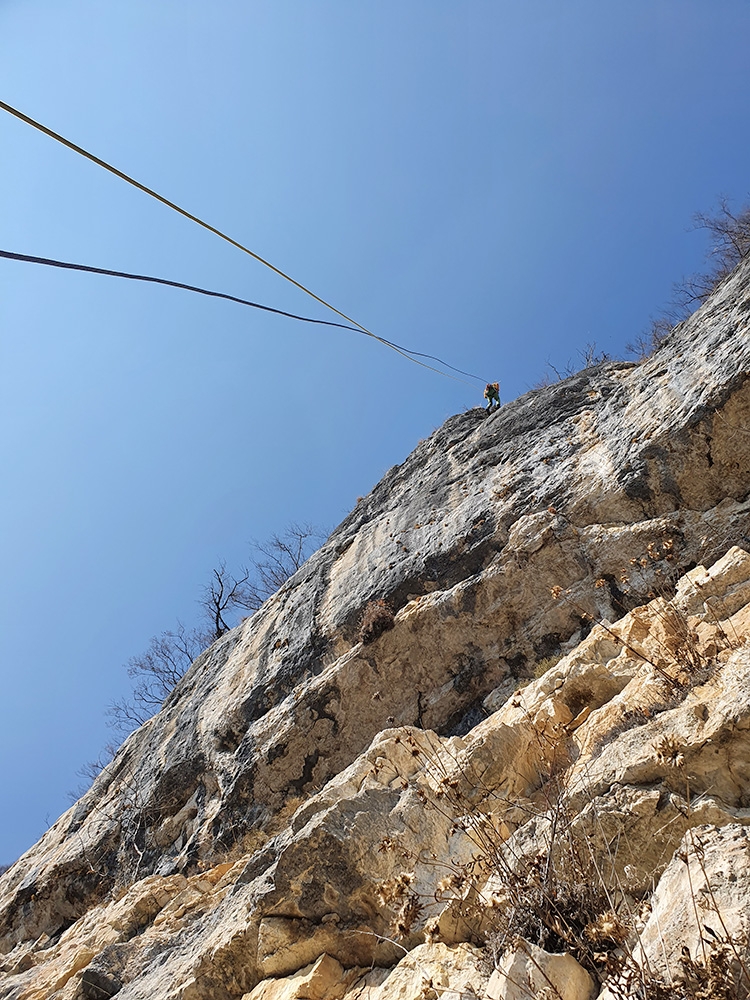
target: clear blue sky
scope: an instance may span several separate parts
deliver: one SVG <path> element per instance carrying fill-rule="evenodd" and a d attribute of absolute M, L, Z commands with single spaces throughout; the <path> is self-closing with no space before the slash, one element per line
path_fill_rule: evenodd
<path fill-rule="evenodd" d="M 617 356 L 668 300 L 672 282 L 699 267 L 706 240 L 689 229 L 695 210 L 710 210 L 722 193 L 739 208 L 750 192 L 750 4 L 745 0 L 637 0 L 619 4 L 590 0 L 362 0 L 214 0 L 210 4 L 181 0 L 0 0 L 0 97 L 229 232 L 379 334 L 501 383 L 504 400 L 521 394 L 543 374 L 546 360 L 563 367 L 588 340 Z M 104 708 L 129 688 L 122 664 L 160 630 L 195 619 L 200 588 L 219 559 L 241 563 L 251 538 L 262 539 L 294 519 L 334 527 L 387 470 L 452 413 L 482 402 L 479 391 L 422 370 L 362 336 L 298 324 L 185 293 L 0 260 L 0 513 L 2 696 L 0 703 L 0 862 L 11 862 L 64 810 L 79 767 L 108 739 Z M 0 248 L 173 278 L 319 316 L 325 312 L 263 267 L 0 111 Z"/>

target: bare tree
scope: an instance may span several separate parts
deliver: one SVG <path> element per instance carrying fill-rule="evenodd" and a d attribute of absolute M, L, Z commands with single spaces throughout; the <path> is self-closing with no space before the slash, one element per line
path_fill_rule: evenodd
<path fill-rule="evenodd" d="M 280 534 L 274 533 L 268 541 L 251 543 L 255 553 L 251 560 L 250 570 L 241 566 L 238 575 L 231 574 L 223 560 L 212 572 L 212 577 L 208 585 L 204 587 L 199 603 L 212 630 L 212 638 L 218 638 L 236 624 L 236 614 L 237 610 L 256 611 L 304 564 L 313 549 L 324 537 L 320 530 L 309 524 L 292 523 Z"/>
<path fill-rule="evenodd" d="M 112 761 L 120 745 L 119 740 L 108 740 L 95 759 L 86 762 L 76 771 L 76 775 L 83 780 L 73 789 L 69 789 L 66 794 L 69 801 L 73 804 L 85 794 L 99 775 Z M 127 735 L 135 728 L 131 723 L 123 727 L 122 736 Z M 107 716 L 112 716 L 116 703 L 112 703 L 106 711 Z M 109 721 L 108 725 L 113 726 L 113 722 Z"/>
<path fill-rule="evenodd" d="M 533 389 L 543 388 L 565 379 L 579 371 L 601 364 L 612 359 L 611 355 L 598 349 L 596 342 L 587 342 L 583 348 L 576 349 L 579 359 L 578 365 L 569 359 L 564 368 L 559 370 L 548 358 L 545 362 L 545 367 L 548 369 L 532 387 Z"/>
<path fill-rule="evenodd" d="M 132 694 L 113 702 L 107 710 L 110 727 L 124 737 L 149 718 L 156 712 L 198 654 L 208 646 L 214 637 L 210 631 L 200 627 L 188 629 L 179 622 L 176 631 L 166 631 L 152 638 L 146 651 L 129 659 L 126 666 L 128 674 L 134 681 Z M 100 770 L 101 759 L 84 766 L 82 777 L 88 777 L 91 770 L 95 771 L 94 777 Z M 104 750 L 105 755 L 112 747 Z"/>
<path fill-rule="evenodd" d="M 694 229 L 704 229 L 710 234 L 711 244 L 707 256 L 711 265 L 707 271 L 689 277 L 675 287 L 676 304 L 687 309 L 693 309 L 704 302 L 717 287 L 734 269 L 750 251 L 750 205 L 745 205 L 736 215 L 730 208 L 726 197 L 721 197 L 715 214 L 697 212 L 694 216 Z"/>
<path fill-rule="evenodd" d="M 118 743 L 113 740 L 109 740 L 104 746 L 100 752 L 94 760 L 87 762 L 78 769 L 76 773 L 87 782 L 86 786 L 74 793 L 70 791 L 68 794 L 72 801 L 76 801 L 90 785 L 93 781 L 112 760 L 119 747 Z"/>
<path fill-rule="evenodd" d="M 255 611 L 300 567 L 323 537 L 323 533 L 312 525 L 292 523 L 280 534 L 273 534 L 268 542 L 252 544 L 255 552 L 249 569 L 242 567 L 236 575 L 229 571 L 224 560 L 216 567 L 198 602 L 202 610 L 202 622 L 190 630 L 179 622 L 176 630 L 164 632 L 152 638 L 146 651 L 127 661 L 127 673 L 134 681 L 132 693 L 112 703 L 107 710 L 110 727 L 124 737 L 156 713 L 196 657 L 214 641 L 237 624 L 238 611 Z M 98 759 L 84 766 L 79 772 L 83 778 L 93 779 L 112 757 L 118 746 L 109 743 Z"/>
<path fill-rule="evenodd" d="M 156 713 L 197 656 L 213 642 L 237 624 L 238 611 L 254 612 L 298 570 L 318 544 L 324 540 L 324 533 L 310 524 L 291 523 L 281 534 L 273 534 L 266 543 L 252 542 L 254 552 L 249 568 L 242 567 L 237 575 L 230 572 L 223 560 L 215 569 L 198 602 L 202 610 L 201 624 L 190 629 L 179 623 L 175 631 L 166 631 L 152 638 L 146 651 L 131 658 L 125 666 L 134 686 L 131 694 L 111 703 L 106 712 L 109 726 L 123 739 Z M 119 746 L 119 741 L 109 741 L 96 759 L 83 765 L 77 773 L 86 783 L 67 794 L 72 801 L 77 800 L 113 758 Z"/>
<path fill-rule="evenodd" d="M 625 348 L 627 353 L 635 356 L 636 360 L 641 361 L 650 356 L 663 342 L 681 320 L 685 318 L 685 313 L 672 309 L 652 319 L 648 330 L 639 334 L 633 341 L 626 343 Z"/>
<path fill-rule="evenodd" d="M 590 367 L 596 366 L 605 362 L 611 360 L 611 355 L 604 351 L 600 351 L 595 341 L 587 342 L 583 349 L 578 349 L 578 353 L 582 367 L 584 370 Z"/>
<path fill-rule="evenodd" d="M 212 630 L 211 639 L 217 639 L 234 626 L 226 620 L 236 609 L 258 610 L 254 597 L 254 588 L 250 578 L 250 572 L 242 567 L 240 576 L 235 576 L 227 570 L 226 564 L 223 560 L 212 572 L 212 577 L 208 585 L 203 588 L 203 593 L 199 601 Z"/>
<path fill-rule="evenodd" d="M 251 591 L 252 610 L 256 610 L 288 580 L 305 562 L 315 547 L 324 540 L 324 532 L 308 523 L 299 524 L 292 522 L 281 535 L 274 533 L 269 541 L 262 543 L 252 542 L 255 554 L 252 560 L 253 573 L 248 585 Z"/>
<path fill-rule="evenodd" d="M 750 205 L 745 205 L 736 214 L 732 211 L 726 197 L 720 197 L 716 211 L 710 214 L 701 212 L 695 213 L 693 229 L 705 229 L 710 235 L 710 245 L 706 254 L 709 264 L 707 270 L 686 277 L 674 284 L 670 305 L 656 319 L 652 320 L 649 330 L 626 345 L 626 350 L 640 361 L 652 354 L 679 323 L 698 307 L 703 304 L 721 283 L 750 252 Z"/>

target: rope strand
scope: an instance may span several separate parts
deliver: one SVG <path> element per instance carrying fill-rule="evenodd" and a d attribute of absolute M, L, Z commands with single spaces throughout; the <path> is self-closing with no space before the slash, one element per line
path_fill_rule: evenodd
<path fill-rule="evenodd" d="M 18 119 L 34 128 L 111 173 L 193 222 L 212 233 L 253 258 L 336 314 L 363 334 L 374 339 L 405 357 L 414 363 L 456 381 L 463 381 L 418 360 L 418 357 L 433 357 L 419 352 L 408 352 L 392 342 L 375 334 L 264 258 L 217 228 L 204 221 L 112 165 L 81 147 L 15 108 L 0 100 L 0 108 Z"/>
<path fill-rule="evenodd" d="M 308 317 L 282 310 L 226 293 L 208 289 L 169 279 L 69 262 L 48 258 L 24 254 L 0 249 L 0 258 L 32 263 L 59 268 L 103 275 L 163 285 L 189 291 L 206 296 L 223 299 L 264 311 L 307 323 L 338 328 L 357 333 L 364 334 L 358 327 L 333 321 Z M 415 355 L 429 358 L 446 367 L 472 378 L 479 378 L 453 367 L 436 356 L 413 351 L 389 341 L 383 341 L 389 346 L 396 350 L 404 356 Z M 450 378 L 455 378 L 444 372 L 438 372 Z M 463 379 L 454 379 L 465 383 Z"/>

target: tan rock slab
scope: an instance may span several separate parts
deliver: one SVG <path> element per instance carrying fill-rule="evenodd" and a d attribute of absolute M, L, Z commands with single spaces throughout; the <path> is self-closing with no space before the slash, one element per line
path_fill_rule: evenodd
<path fill-rule="evenodd" d="M 416 947 L 405 956 L 388 975 L 380 986 L 373 988 L 366 996 L 366 1000 L 468 1000 L 483 996 L 488 977 L 485 958 L 480 950 L 468 944 L 460 944 L 452 947 L 441 943 L 427 943 Z M 347 995 L 347 1000 L 354 1000 L 358 987 Z M 364 995 L 356 1000 L 365 1000 Z"/>
<path fill-rule="evenodd" d="M 662 876 L 651 901 L 651 914 L 640 937 L 637 958 L 672 981 L 680 973 L 682 949 L 688 948 L 691 958 L 701 960 L 710 950 L 711 941 L 732 939 L 732 952 L 750 971 L 750 828 L 736 824 L 730 824 L 720 828 L 705 826 L 689 831 L 684 837 L 677 852 Z"/>
<path fill-rule="evenodd" d="M 263 980 L 249 993 L 244 995 L 243 1000 L 337 1000 L 344 995 L 351 984 L 362 975 L 358 968 L 347 970 L 334 958 L 325 953 L 314 963 L 300 970 L 290 977 Z"/>
<path fill-rule="evenodd" d="M 558 954 L 550 953 L 528 942 L 523 942 L 523 947 L 507 952 L 501 961 L 499 968 L 493 973 L 488 983 L 486 995 L 487 1000 L 529 1000 L 533 998 L 548 1000 L 593 1000 L 597 992 L 597 988 L 591 976 L 570 954 Z"/>

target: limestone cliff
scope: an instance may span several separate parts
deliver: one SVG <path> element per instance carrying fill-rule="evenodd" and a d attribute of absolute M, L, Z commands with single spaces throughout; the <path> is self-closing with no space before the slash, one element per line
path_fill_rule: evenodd
<path fill-rule="evenodd" d="M 750 266 L 748 261 L 643 364 L 606 363 L 526 395 L 487 417 L 481 408 L 453 417 L 380 482 L 321 548 L 260 611 L 201 655 L 155 717 L 133 734 L 91 788 L 0 880 L 0 998 L 152 998 L 276 1000 L 276 993 L 313 1000 L 394 992 L 417 997 L 432 989 L 509 995 L 520 952 L 506 949 L 491 980 L 482 949 L 509 887 L 486 860 L 477 861 L 477 824 L 522 860 L 559 849 L 550 827 L 551 787 L 573 834 L 610 857 L 607 892 L 643 902 L 664 871 L 653 906 L 662 905 L 679 839 L 703 824 L 703 858 L 744 857 L 750 790 L 750 653 L 750 556 Z M 682 946 L 697 948 L 686 925 L 660 952 L 646 916 L 628 974 L 647 960 L 671 976 Z M 410 857 L 421 902 L 398 936 L 382 885 L 402 869 Z M 394 627 L 366 646 L 359 641 L 358 624 L 367 601 L 383 598 L 396 610 Z M 448 899 L 428 861 L 473 866 L 471 878 Z M 572 995 L 596 995 L 604 978 L 566 954 Z M 552 667 L 522 690 L 541 663 Z"/>

